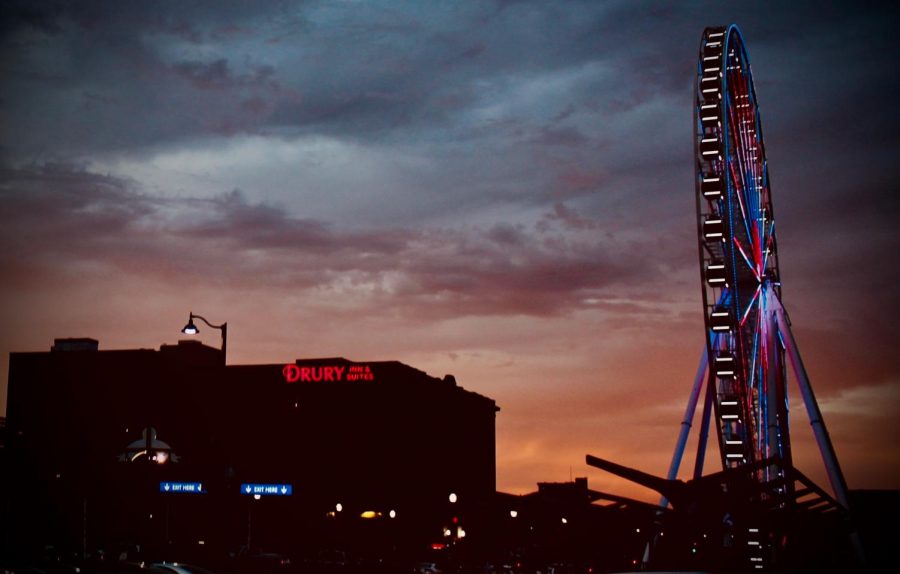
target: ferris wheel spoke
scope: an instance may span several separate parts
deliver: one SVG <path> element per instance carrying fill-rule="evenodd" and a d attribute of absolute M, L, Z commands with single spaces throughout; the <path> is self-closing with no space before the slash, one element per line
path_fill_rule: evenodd
<path fill-rule="evenodd" d="M 765 248 L 763 254 L 763 259 L 762 270 L 768 269 L 769 257 L 774 252 L 775 244 L 775 223 L 773 219 L 770 224 L 768 233 L 766 237 Z"/>
<path fill-rule="evenodd" d="M 748 224 L 748 220 L 747 211 L 744 204 L 743 193 L 743 188 L 736 185 L 737 189 L 735 195 L 737 197 L 741 214 L 741 220 L 748 237 L 750 234 L 750 230 Z M 736 175 L 734 164 L 730 162 L 729 167 L 733 178 L 736 182 L 740 181 L 742 185 L 743 180 L 738 178 L 737 173 Z"/>
<path fill-rule="evenodd" d="M 759 346 L 760 346 L 761 331 L 759 327 L 759 319 L 757 319 L 757 327 L 754 331 L 754 339 L 752 361 L 753 368 L 752 373 L 752 379 L 750 385 L 751 392 L 758 396 L 762 394 L 763 376 L 763 370 L 760 358 Z M 753 411 L 755 424 L 754 428 L 759 428 L 763 426 L 764 416 L 761 406 L 758 400 Z M 758 452 L 762 449 L 760 433 L 757 433 L 755 440 L 756 451 Z"/>
<path fill-rule="evenodd" d="M 740 68 L 732 73 L 735 88 L 733 98 L 737 101 L 735 113 L 731 114 L 733 130 L 739 141 L 735 141 L 736 156 L 739 161 L 739 171 L 743 196 L 743 201 L 747 206 L 742 212 L 745 218 L 756 219 L 760 209 L 759 202 L 757 173 L 758 169 L 758 148 L 756 138 L 754 105 L 751 101 L 746 76 Z"/>
<path fill-rule="evenodd" d="M 761 281 L 765 274 L 764 253 L 765 250 L 764 243 L 765 230 L 758 227 L 762 225 L 760 221 L 757 226 L 754 227 L 753 248 L 753 259 L 757 266 L 757 271 L 756 275 L 759 281 Z"/>
<path fill-rule="evenodd" d="M 762 285 L 759 285 L 756 290 L 751 300 L 743 314 L 740 322 L 740 326 L 743 327 L 754 305 L 759 299 L 760 294 L 762 289 Z"/>
<path fill-rule="evenodd" d="M 761 337 L 762 342 L 761 355 L 761 366 L 760 373 L 761 383 L 759 392 L 760 398 L 761 423 L 758 428 L 760 429 L 760 452 L 763 457 L 767 457 L 771 454 L 770 450 L 772 446 L 770 443 L 768 426 L 767 422 L 769 419 L 769 410 L 775 405 L 770 405 L 768 401 L 769 388 L 773 383 L 769 375 L 773 366 L 769 361 L 770 354 L 769 353 L 772 343 L 767 329 L 765 337 Z M 764 320 L 761 312 L 760 324 L 762 329 Z"/>
<path fill-rule="evenodd" d="M 760 320 L 759 315 L 757 315 L 755 328 L 753 332 L 754 336 L 753 338 L 752 349 L 750 360 L 750 365 L 748 369 L 750 373 L 750 378 L 748 385 L 751 389 L 759 384 L 759 380 L 756 368 L 758 360 L 759 337 L 761 329 L 760 326 Z"/>
<path fill-rule="evenodd" d="M 751 147 L 745 122 L 744 115 L 739 108 L 738 112 L 730 114 L 730 119 L 732 128 L 731 132 L 733 140 L 732 145 L 735 151 L 733 160 L 729 162 L 729 167 L 735 186 L 735 196 L 737 197 L 741 212 L 741 218 L 748 238 L 752 237 L 751 229 L 759 211 L 758 198 L 753 158 L 749 156 L 747 149 Z M 744 98 L 740 94 L 735 94 L 734 99 L 741 102 Z M 748 104 L 737 104 L 743 106 Z"/>
<path fill-rule="evenodd" d="M 744 249 L 737 237 L 733 237 L 733 242 L 738 251 L 741 255 L 748 268 L 753 272 L 756 277 L 757 281 L 760 281 L 761 279 L 759 272 L 757 271 L 757 267 L 747 254 Z"/>

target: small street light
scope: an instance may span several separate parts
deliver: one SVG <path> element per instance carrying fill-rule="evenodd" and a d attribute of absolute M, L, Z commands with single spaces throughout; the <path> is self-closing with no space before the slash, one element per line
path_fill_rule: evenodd
<path fill-rule="evenodd" d="M 224 365 L 226 358 L 227 328 L 227 322 L 220 325 L 214 325 L 202 316 L 194 314 L 190 311 L 189 316 L 189 320 L 182 330 L 182 333 L 193 335 L 199 333 L 199 328 L 194 324 L 194 319 L 199 319 L 212 328 L 221 330 L 222 341 L 221 348 L 223 363 Z"/>

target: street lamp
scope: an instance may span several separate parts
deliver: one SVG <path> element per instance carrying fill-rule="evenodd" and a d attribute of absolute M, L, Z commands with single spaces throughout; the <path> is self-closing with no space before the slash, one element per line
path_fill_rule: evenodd
<path fill-rule="evenodd" d="M 202 316 L 194 314 L 190 311 L 189 316 L 189 320 L 182 330 L 182 333 L 193 335 L 199 333 L 199 330 L 192 320 L 197 319 L 202 321 L 211 328 L 218 329 L 221 331 L 222 340 L 221 349 L 224 364 L 225 363 L 226 355 L 227 329 L 227 322 L 220 325 L 214 325 Z"/>

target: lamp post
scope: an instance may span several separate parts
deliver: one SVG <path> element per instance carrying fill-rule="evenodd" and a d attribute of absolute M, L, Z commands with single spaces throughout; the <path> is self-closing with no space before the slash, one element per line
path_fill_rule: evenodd
<path fill-rule="evenodd" d="M 222 338 L 221 350 L 224 364 L 226 360 L 227 326 L 227 322 L 220 325 L 215 325 L 211 323 L 205 318 L 199 315 L 194 314 L 190 311 L 189 316 L 189 320 L 182 330 L 182 333 L 193 335 L 199 333 L 199 330 L 192 320 L 197 319 L 202 321 L 211 328 L 220 329 Z"/>

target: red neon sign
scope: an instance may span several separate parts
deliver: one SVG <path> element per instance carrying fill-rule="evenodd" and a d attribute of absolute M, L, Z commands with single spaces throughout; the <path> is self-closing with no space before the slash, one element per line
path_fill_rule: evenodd
<path fill-rule="evenodd" d="M 374 376 L 369 365 L 337 365 L 301 366 L 294 364 L 286 364 L 283 369 L 283 375 L 287 383 L 304 382 L 334 382 L 357 381 L 374 381 Z"/>

